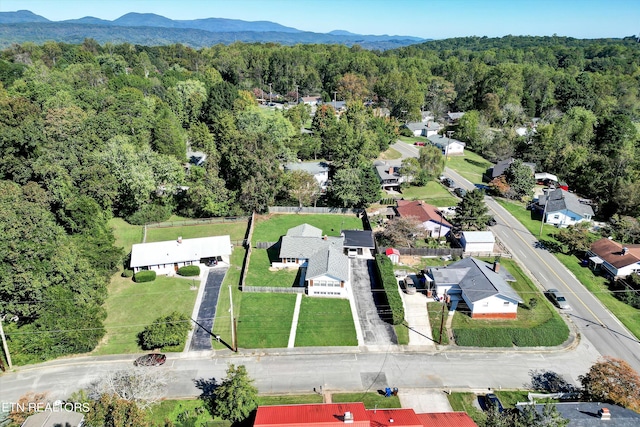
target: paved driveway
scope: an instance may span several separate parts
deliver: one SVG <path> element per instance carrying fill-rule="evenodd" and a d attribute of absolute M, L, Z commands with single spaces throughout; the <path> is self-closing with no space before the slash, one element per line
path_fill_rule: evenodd
<path fill-rule="evenodd" d="M 189 351 L 199 351 L 212 350 L 211 337 L 219 293 L 221 285 L 228 268 L 215 268 L 209 270 L 203 296 L 198 310 L 197 323 L 194 327 L 195 329 L 191 339 Z"/>
<path fill-rule="evenodd" d="M 388 305 L 382 306 L 379 302 L 380 299 L 384 300 L 384 291 L 381 284 L 376 283 L 374 271 L 374 259 L 367 259 L 351 258 L 352 286 L 353 292 L 363 334 L 365 345 L 382 345 L 397 344 L 397 340 L 392 325 L 383 321 L 378 311 L 378 306 L 384 312 L 389 313 Z"/>

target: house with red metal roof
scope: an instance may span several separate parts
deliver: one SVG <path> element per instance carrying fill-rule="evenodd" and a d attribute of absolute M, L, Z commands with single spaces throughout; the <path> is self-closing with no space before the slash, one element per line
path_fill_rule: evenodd
<path fill-rule="evenodd" d="M 365 409 L 363 402 L 355 403 L 340 403 L 264 406 L 259 406 L 257 410 L 254 427 L 477 427 L 476 423 L 464 412 L 416 414 L 413 409 Z"/>
<path fill-rule="evenodd" d="M 413 201 L 398 200 L 395 208 L 397 215 L 403 218 L 414 217 L 421 223 L 421 227 L 425 229 L 428 236 L 436 238 L 445 237 L 454 226 L 443 217 L 443 213 L 433 206 L 419 200 Z"/>

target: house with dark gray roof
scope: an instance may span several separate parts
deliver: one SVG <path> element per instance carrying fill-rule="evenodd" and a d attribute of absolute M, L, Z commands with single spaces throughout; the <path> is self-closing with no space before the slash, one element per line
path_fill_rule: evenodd
<path fill-rule="evenodd" d="M 635 427 L 640 426 L 640 414 L 631 410 L 612 404 L 597 402 L 562 402 L 554 404 L 559 414 L 565 419 L 569 421 L 566 427 L 598 427 L 602 426 L 613 427 Z M 535 411 L 542 415 L 545 405 L 541 404 L 535 404 Z M 525 406 L 530 405 L 527 403 L 517 403 L 516 408 L 521 412 Z"/>
<path fill-rule="evenodd" d="M 411 130 L 414 136 L 423 136 L 428 137 L 437 134 L 442 127 L 439 123 L 432 121 L 425 122 L 411 122 L 404 124 L 407 129 Z"/>
<path fill-rule="evenodd" d="M 539 197 L 537 203 L 532 207 L 544 216 L 543 220 L 545 223 L 552 224 L 558 227 L 565 227 L 585 221 L 591 221 L 594 214 L 593 208 L 589 205 L 581 202 L 579 198 L 574 194 L 559 188 L 547 191 L 543 195 Z"/>
<path fill-rule="evenodd" d="M 341 234 L 344 238 L 343 248 L 344 246 L 344 253 L 350 257 L 367 258 L 373 258 L 375 247 L 373 232 L 370 230 L 342 230 Z"/>
<path fill-rule="evenodd" d="M 281 238 L 279 260 L 272 262 L 272 267 L 277 269 L 288 268 L 301 269 L 300 279 L 306 288 L 309 296 L 319 296 L 347 298 L 350 284 L 350 266 L 349 259 L 343 252 L 345 237 L 341 236 L 337 237 L 324 235 L 320 229 L 305 223 L 288 230 L 286 235 Z"/>
<path fill-rule="evenodd" d="M 441 135 L 434 134 L 428 137 L 431 144 L 437 147 L 441 150 L 443 155 L 447 156 L 454 155 L 463 155 L 464 151 L 465 143 L 461 141 Z"/>
<path fill-rule="evenodd" d="M 509 167 L 515 160 L 514 158 L 510 158 L 503 160 L 499 161 L 491 168 L 490 175 L 492 179 L 504 175 L 506 171 Z M 532 175 L 534 175 L 536 166 L 535 163 L 523 162 L 523 164 L 527 166 L 531 169 Z"/>
<path fill-rule="evenodd" d="M 382 188 L 384 190 L 399 190 L 401 184 L 405 181 L 405 177 L 400 172 L 401 166 L 401 162 L 396 162 L 374 161 L 374 167 Z"/>
<path fill-rule="evenodd" d="M 444 267 L 432 267 L 427 272 L 428 276 L 432 279 L 437 295 L 443 297 L 451 303 L 450 311 L 455 311 L 460 304 L 464 304 L 469 308 L 472 318 L 503 319 L 516 319 L 518 304 L 524 302 L 518 294 L 508 283 L 516 280 L 505 268 L 501 268 L 499 261 L 491 264 L 469 257 Z"/>

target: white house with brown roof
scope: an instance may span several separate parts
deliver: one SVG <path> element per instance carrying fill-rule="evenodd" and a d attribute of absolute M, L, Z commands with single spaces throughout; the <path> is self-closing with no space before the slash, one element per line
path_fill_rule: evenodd
<path fill-rule="evenodd" d="M 421 223 L 421 227 L 425 229 L 428 236 L 435 238 L 445 237 L 449 233 L 453 226 L 443 216 L 442 212 L 435 207 L 422 201 L 412 201 L 398 200 L 395 209 L 398 216 L 405 218 L 415 218 Z"/>
<path fill-rule="evenodd" d="M 167 275 L 175 273 L 180 267 L 191 265 L 229 264 L 229 260 L 233 247 L 230 241 L 230 235 L 189 239 L 183 239 L 179 236 L 176 240 L 148 243 L 134 244 L 132 248 L 130 266 L 136 273 L 143 270 L 152 270 L 161 275 Z"/>
<path fill-rule="evenodd" d="M 588 253 L 590 267 L 594 270 L 602 270 L 612 277 L 625 277 L 632 274 L 640 274 L 640 245 L 624 245 L 607 238 L 602 238 L 592 244 Z"/>

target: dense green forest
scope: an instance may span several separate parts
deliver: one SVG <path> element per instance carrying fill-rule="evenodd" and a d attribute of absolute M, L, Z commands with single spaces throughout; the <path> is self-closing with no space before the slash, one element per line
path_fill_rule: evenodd
<path fill-rule="evenodd" d="M 378 199 L 378 183 L 370 162 L 394 140 L 401 122 L 420 119 L 421 111 L 429 110 L 438 118 L 448 111 L 467 112 L 454 132 L 471 149 L 494 161 L 512 156 L 536 163 L 538 170 L 558 174 L 579 194 L 597 200 L 603 220 L 614 214 L 640 217 L 640 151 L 638 133 L 640 74 L 640 45 L 633 36 L 622 40 L 579 40 L 556 37 L 505 37 L 500 39 L 470 38 L 439 41 L 382 52 L 364 50 L 358 46 L 250 44 L 218 45 L 197 50 L 180 45 L 158 47 L 104 44 L 88 39 L 77 45 L 54 43 L 14 45 L 0 52 L 0 212 L 3 218 L 0 236 L 0 314 L 19 318 L 6 327 L 13 353 L 20 360 L 39 359 L 92 350 L 104 334 L 102 303 L 110 275 L 121 266 L 125 255 L 117 248 L 107 222 L 115 215 L 135 224 L 166 219 L 172 214 L 194 217 L 226 216 L 264 210 L 274 203 L 298 204 L 305 178 L 282 172 L 281 163 L 298 159 L 327 159 L 333 164 L 332 187 L 320 203 L 338 206 L 366 206 Z M 309 119 L 309 108 L 303 105 L 281 111 L 259 108 L 256 99 L 269 94 L 279 101 L 294 101 L 296 96 L 314 95 L 347 101 L 348 110 L 338 118 L 330 102 L 318 109 L 311 124 L 312 134 L 299 132 Z M 187 146 L 207 153 L 205 165 L 185 168 Z M 533 125 L 535 116 L 536 131 L 520 137 L 514 129 Z"/>

